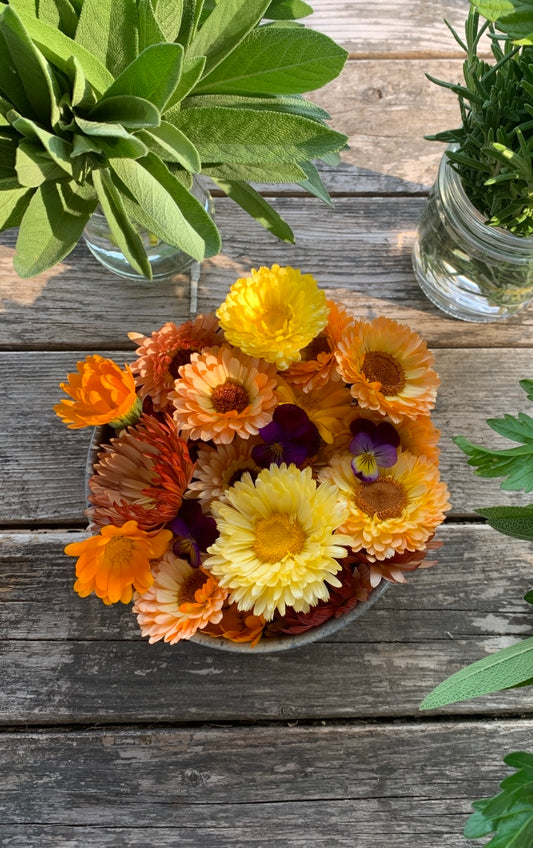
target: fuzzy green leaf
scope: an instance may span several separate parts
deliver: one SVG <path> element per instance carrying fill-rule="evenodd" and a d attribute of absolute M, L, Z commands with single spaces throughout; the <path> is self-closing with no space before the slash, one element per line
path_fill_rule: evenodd
<path fill-rule="evenodd" d="M 166 40 L 157 20 L 151 0 L 137 0 L 138 30 L 138 48 L 139 54 L 148 47 L 164 43 Z"/>
<path fill-rule="evenodd" d="M 288 183 L 293 182 L 297 183 L 305 179 L 306 175 L 302 167 L 295 162 L 278 162 L 276 163 L 249 164 L 231 163 L 207 166 L 202 169 L 202 173 L 214 179 L 230 181 L 238 181 L 262 183 Z"/>
<path fill-rule="evenodd" d="M 154 8 L 156 18 L 167 42 L 174 42 L 177 38 L 180 30 L 183 13 L 184 0 L 154 0 Z"/>
<path fill-rule="evenodd" d="M 173 121 L 174 125 L 181 129 L 197 148 L 203 162 L 229 162 L 254 163 L 284 161 L 303 161 L 316 158 L 329 151 L 339 149 L 345 144 L 346 137 L 308 119 L 290 114 L 214 107 L 183 110 Z M 217 133 L 213 133 L 212 127 L 217 127 Z"/>
<path fill-rule="evenodd" d="M 45 130 L 38 124 L 20 116 L 15 116 L 12 121 L 12 124 L 26 139 L 38 141 L 48 153 L 50 157 L 62 170 L 67 175 L 74 176 L 73 167 L 71 159 L 72 145 L 67 141 Z"/>
<path fill-rule="evenodd" d="M 137 16 L 137 12 L 135 0 L 84 0 L 75 37 L 75 41 L 87 50 L 103 64 L 115 77 L 136 58 L 138 50 L 138 38 L 135 24 Z"/>
<path fill-rule="evenodd" d="M 489 507 L 482 509 L 477 509 L 476 512 L 486 518 L 490 526 L 500 533 L 516 538 L 529 541 L 533 541 L 533 505 L 523 507 L 505 506 Z"/>
<path fill-rule="evenodd" d="M 159 44 L 147 48 L 121 73 L 105 93 L 102 102 L 110 98 L 121 96 L 135 96 L 151 102 L 158 110 L 162 111 L 173 93 L 180 78 L 183 64 L 183 49 L 181 45 L 175 44 Z"/>
<path fill-rule="evenodd" d="M 272 0 L 263 17 L 270 20 L 293 20 L 302 18 L 312 14 L 313 10 L 311 6 L 301 0 Z"/>
<path fill-rule="evenodd" d="M 151 102 L 140 97 L 128 95 L 116 96 L 100 100 L 87 116 L 87 120 L 103 123 L 114 123 L 119 124 L 126 128 L 137 129 L 160 126 L 161 119 L 159 111 Z"/>
<path fill-rule="evenodd" d="M 16 169 L 18 180 L 21 186 L 30 187 L 37 187 L 47 180 L 55 180 L 65 178 L 65 171 L 57 165 L 41 147 L 34 142 L 22 139 L 18 146 L 16 156 Z"/>
<path fill-rule="evenodd" d="M 51 268 L 68 255 L 77 243 L 89 218 L 96 206 L 97 200 L 92 188 L 79 186 L 74 183 L 67 184 L 47 182 L 38 188 L 33 195 L 20 225 L 14 260 L 15 271 L 23 278 L 28 278 Z"/>
<path fill-rule="evenodd" d="M 228 57 L 203 79 L 196 92 L 221 93 L 287 94 L 292 95 L 318 89 L 336 77 L 344 66 L 348 53 L 327 36 L 305 28 L 291 29 L 272 27 L 261 27 L 250 32 Z"/>
<path fill-rule="evenodd" d="M 91 109 L 95 104 L 95 95 L 85 76 L 82 66 L 76 57 L 72 56 L 69 62 L 69 75 L 72 82 L 72 93 L 70 101 L 71 107 L 82 111 Z"/>
<path fill-rule="evenodd" d="M 301 166 L 306 175 L 306 179 L 298 181 L 300 186 L 332 207 L 333 205 L 330 195 L 323 183 L 321 178 L 316 168 L 312 162 L 303 162 Z"/>
<path fill-rule="evenodd" d="M 193 38 L 188 51 L 191 56 L 206 56 L 206 72 L 211 72 L 241 41 L 261 20 L 269 4 L 269 0 L 223 0 L 214 9 Z"/>
<path fill-rule="evenodd" d="M 108 173 L 102 170 L 93 170 L 93 183 L 100 203 L 116 243 L 134 269 L 143 276 L 152 279 L 152 270 L 140 236 L 130 220 L 119 192 L 110 178 Z"/>
<path fill-rule="evenodd" d="M 201 161 L 197 150 L 185 135 L 171 124 L 163 121 L 159 127 L 140 133 L 141 138 L 149 145 L 151 150 L 163 160 L 178 163 L 192 173 L 199 173 L 201 169 Z"/>
<path fill-rule="evenodd" d="M 0 231 L 19 226 L 33 194 L 33 189 L 23 188 L 3 188 L 0 192 Z"/>
<path fill-rule="evenodd" d="M 72 4 L 67 0 L 38 0 L 38 15 L 40 19 L 57 28 L 73 39 L 78 21 L 78 14 Z"/>
<path fill-rule="evenodd" d="M 183 109 L 215 107 L 260 110 L 299 115 L 319 122 L 323 122 L 329 119 L 330 115 L 323 109 L 300 95 L 286 96 L 257 96 L 229 94 L 225 95 L 217 94 L 196 95 L 196 93 L 183 103 Z"/>
<path fill-rule="evenodd" d="M 278 238 L 289 243 L 294 243 L 294 234 L 289 226 L 261 195 L 245 182 L 237 182 L 214 179 L 214 181 L 227 195 L 265 228 Z"/>
<path fill-rule="evenodd" d="M 531 44 L 533 40 L 533 9 L 530 0 L 471 0 L 472 5 L 478 9 L 479 13 L 489 20 L 495 21 L 499 29 L 508 34 L 516 41 L 522 44 Z"/>
<path fill-rule="evenodd" d="M 436 687 L 422 702 L 420 709 L 432 709 L 516 686 L 531 677 L 533 666 L 533 638 L 529 638 L 489 656 L 470 665 L 448 678 Z"/>
<path fill-rule="evenodd" d="M 166 109 L 170 110 L 174 109 L 177 114 L 180 110 L 180 104 L 189 94 L 195 87 L 198 81 L 202 76 L 206 61 L 205 57 L 192 57 L 186 56 L 183 62 L 182 74 L 178 83 L 166 105 Z M 172 121 L 172 117 L 168 117 L 168 121 Z M 169 115 L 169 111 L 166 111 L 165 116 Z"/>

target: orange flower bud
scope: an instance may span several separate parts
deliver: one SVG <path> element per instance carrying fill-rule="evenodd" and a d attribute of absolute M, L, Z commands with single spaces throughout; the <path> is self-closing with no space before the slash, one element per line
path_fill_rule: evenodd
<path fill-rule="evenodd" d="M 132 372 L 127 364 L 124 371 L 111 360 L 98 355 L 92 355 L 77 363 L 77 373 L 68 374 L 68 383 L 61 383 L 60 388 L 73 400 L 64 400 L 54 406 L 54 410 L 67 426 L 72 429 L 108 424 L 118 429 L 136 422 L 140 416 L 142 404 L 136 394 L 135 382 Z"/>

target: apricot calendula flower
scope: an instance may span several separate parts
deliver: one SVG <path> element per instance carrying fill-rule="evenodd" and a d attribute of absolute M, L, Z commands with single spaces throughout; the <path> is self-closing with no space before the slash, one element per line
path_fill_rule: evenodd
<path fill-rule="evenodd" d="M 169 551 L 153 568 L 153 583 L 144 593 L 135 595 L 133 611 L 136 615 L 143 636 L 149 636 L 149 643 L 154 643 L 162 639 L 170 644 L 175 644 L 183 639 L 188 639 L 199 629 L 211 622 L 216 623 L 222 618 L 222 607 L 228 595 L 227 590 L 221 588 L 215 579 L 201 568 L 193 568 L 188 562 Z"/>
<path fill-rule="evenodd" d="M 321 437 L 326 443 L 331 444 L 344 435 L 349 433 L 349 423 L 354 413 L 353 399 L 349 388 L 338 382 L 329 382 L 309 392 L 304 391 L 296 385 L 292 385 L 290 379 L 285 379 L 285 373 L 284 378 L 278 377 L 278 393 L 282 403 L 295 404 L 303 409 L 312 423 L 316 426 Z"/>
<path fill-rule="evenodd" d="M 230 444 L 213 446 L 207 445 L 201 445 L 197 451 L 196 462 L 193 479 L 190 483 L 185 497 L 198 497 L 205 511 L 209 509 L 211 502 L 224 497 L 227 490 L 242 478 L 243 474 L 248 471 L 254 480 L 261 469 L 254 460 L 252 456 L 253 447 L 258 443 L 258 438 L 254 437 L 246 440 L 236 437 Z"/>
<path fill-rule="evenodd" d="M 77 557 L 75 591 L 83 598 L 94 592 L 107 605 L 118 602 L 129 603 L 132 598 L 133 589 L 143 593 L 151 586 L 153 578 L 150 563 L 162 557 L 169 545 L 173 534 L 169 529 L 150 534 L 138 528 L 137 522 L 132 520 L 119 527 L 109 525 L 102 528 L 99 535 L 95 535 L 81 542 L 74 542 L 65 547 L 65 554 Z"/>
<path fill-rule="evenodd" d="M 329 598 L 328 585 L 339 586 L 340 582 L 335 575 L 341 566 L 338 560 L 346 555 L 344 545 L 349 544 L 348 537 L 333 534 L 348 510 L 338 506 L 336 488 L 330 485 L 317 485 L 310 467 L 300 471 L 296 466 L 283 464 L 262 470 L 255 481 L 247 474 L 226 493 L 226 501 L 213 502 L 212 511 L 217 521 L 219 538 L 209 549 L 204 565 L 231 593 L 230 602 L 236 602 L 240 610 L 250 610 L 270 621 L 277 610 L 282 616 L 288 606 L 305 613 L 317 602 Z"/>
<path fill-rule="evenodd" d="M 337 360 L 335 354 L 338 342 L 342 337 L 348 325 L 354 322 L 354 317 L 335 302 L 327 299 L 326 303 L 329 310 L 327 325 L 301 352 L 301 360 L 291 364 L 285 375 L 293 385 L 297 386 L 307 393 L 321 387 L 331 381 L 341 381 L 341 376 L 337 369 Z"/>
<path fill-rule="evenodd" d="M 278 369 L 287 369 L 291 363 L 301 359 L 300 351 L 320 333 L 327 323 L 328 311 L 325 294 L 318 286 L 313 277 L 289 266 L 281 267 L 276 264 L 269 268 L 253 269 L 249 277 L 238 279 L 231 288 L 226 299 L 216 312 L 218 319 L 228 341 L 249 355 L 274 363 Z"/>
<path fill-rule="evenodd" d="M 178 435 L 172 419 L 167 413 L 162 413 L 160 419 L 144 413 L 137 424 L 124 430 L 116 437 L 102 446 L 89 483 L 89 497 L 90 505 L 87 511 L 93 525 L 120 524 L 135 519 L 144 530 L 152 530 L 172 520 L 178 513 L 194 468 L 186 444 Z"/>
<path fill-rule="evenodd" d="M 60 387 L 71 399 L 62 401 L 54 406 L 54 411 L 70 429 L 109 424 L 117 429 L 135 422 L 141 414 L 141 403 L 136 394 L 135 381 L 130 367 L 126 364 L 124 371 L 114 362 L 99 355 L 90 355 L 83 361 L 77 362 L 77 372 L 68 374 L 67 383 L 61 383 Z"/>
<path fill-rule="evenodd" d="M 136 361 L 131 364 L 141 399 L 150 396 L 155 411 L 164 410 L 169 405 L 168 395 L 174 388 L 174 382 L 179 376 L 178 371 L 179 367 L 188 363 L 193 352 L 198 352 L 221 343 L 224 337 L 219 328 L 215 314 L 197 315 L 197 317 L 178 326 L 172 322 L 167 322 L 158 330 L 147 336 L 134 332 L 128 333 L 128 337 L 138 344 Z"/>
<path fill-rule="evenodd" d="M 257 616 L 252 613 L 239 610 L 236 604 L 231 604 L 222 608 L 222 619 L 217 624 L 209 623 L 203 629 L 204 632 L 213 637 L 222 637 L 237 643 L 250 643 L 250 647 L 255 647 L 262 637 L 266 622 L 264 616 Z"/>
<path fill-rule="evenodd" d="M 340 523 L 339 530 L 352 538 L 351 546 L 356 552 L 364 548 L 369 561 L 382 560 L 407 551 L 423 550 L 439 524 L 444 520 L 445 512 L 449 507 L 447 486 L 440 479 L 437 467 L 424 457 L 416 457 L 405 451 L 399 453 L 397 463 L 392 468 L 380 468 L 378 478 L 371 482 L 363 482 L 353 475 L 350 452 L 333 456 L 329 466 L 321 470 L 318 479 L 332 483 L 338 488 L 338 502 L 340 507 L 347 511 L 347 518 Z"/>
<path fill-rule="evenodd" d="M 174 391 L 170 396 L 175 408 L 174 417 L 177 427 L 185 436 L 204 441 L 212 440 L 218 444 L 229 444 L 236 435 L 246 439 L 258 433 L 259 429 L 269 423 L 278 400 L 276 393 L 276 375 L 272 365 L 250 357 L 237 349 L 224 346 L 204 354 L 193 354 L 190 363 L 181 367 Z"/>
<path fill-rule="evenodd" d="M 420 336 L 405 325 L 384 317 L 379 317 L 371 321 L 357 321 L 348 327 L 338 344 L 337 357 L 339 370 L 345 382 L 351 384 L 351 392 L 360 405 L 389 416 L 393 422 L 398 422 L 406 415 L 413 417 L 428 414 L 434 405 L 439 379 L 432 367 L 435 359 Z"/>

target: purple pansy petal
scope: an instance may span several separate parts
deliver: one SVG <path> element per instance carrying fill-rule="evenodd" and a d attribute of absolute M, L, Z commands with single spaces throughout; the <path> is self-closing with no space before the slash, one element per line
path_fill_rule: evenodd
<path fill-rule="evenodd" d="M 371 434 L 361 430 L 351 441 L 349 449 L 351 453 L 357 455 L 365 453 L 374 453 L 374 442 Z"/>
<path fill-rule="evenodd" d="M 271 444 L 260 444 L 253 447 L 251 454 L 253 460 L 260 468 L 267 468 L 274 463 L 280 466 L 284 459 L 284 448 L 278 441 Z"/>
<path fill-rule="evenodd" d="M 272 420 L 271 422 L 259 430 L 259 434 L 265 442 L 278 442 L 282 440 L 284 434 L 284 430 L 276 420 Z"/>
<path fill-rule="evenodd" d="M 392 445 L 388 444 L 385 444 L 374 447 L 374 455 L 376 462 L 379 467 L 391 467 L 395 465 L 397 461 L 397 449 Z"/>
<path fill-rule="evenodd" d="M 361 455 L 354 457 L 351 462 L 352 470 L 356 478 L 364 482 L 371 482 L 377 479 L 379 475 L 379 470 L 373 454 L 361 454 Z"/>
<path fill-rule="evenodd" d="M 397 448 L 400 444 L 400 437 L 393 425 L 387 422 L 382 422 L 377 426 L 373 437 L 374 445 L 378 446 L 387 444 Z"/>
<path fill-rule="evenodd" d="M 350 431 L 354 437 L 363 432 L 371 435 L 375 432 L 376 426 L 373 422 L 367 419 L 362 418 L 358 418 L 353 420 L 350 424 Z"/>
<path fill-rule="evenodd" d="M 291 442 L 286 444 L 284 448 L 284 457 L 283 461 L 289 464 L 294 463 L 297 467 L 301 467 L 309 457 L 308 448 L 303 444 L 299 444 L 295 442 Z"/>

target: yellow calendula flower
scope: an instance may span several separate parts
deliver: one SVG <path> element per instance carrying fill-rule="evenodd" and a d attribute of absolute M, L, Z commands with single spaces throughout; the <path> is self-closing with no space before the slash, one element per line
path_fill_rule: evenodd
<path fill-rule="evenodd" d="M 325 293 L 319 289 L 315 279 L 311 276 L 289 266 L 281 267 L 275 264 L 271 268 L 261 267 L 257 270 L 253 269 L 249 277 L 239 279 L 233 284 L 227 297 L 216 313 L 227 341 L 251 356 L 258 357 L 275 364 L 278 369 L 287 369 L 293 362 L 301 360 L 301 351 L 325 328 L 328 318 L 328 309 Z"/>
<path fill-rule="evenodd" d="M 301 471 L 294 465 L 283 464 L 262 470 L 254 482 L 248 473 L 226 492 L 226 501 L 213 502 L 212 509 L 220 536 L 209 549 L 203 566 L 217 578 L 221 586 L 230 589 L 230 602 L 236 602 L 240 610 L 250 610 L 270 621 L 277 610 L 283 616 L 288 606 L 305 613 L 320 600 L 327 600 L 329 596 L 328 586 L 341 586 L 336 574 L 341 567 L 339 562 L 346 554 L 345 546 L 349 541 L 347 537 L 333 533 L 344 519 L 346 510 L 338 506 L 336 488 L 328 484 L 318 486 L 309 467 Z"/>
<path fill-rule="evenodd" d="M 117 429 L 137 421 L 141 413 L 141 402 L 137 396 L 134 375 L 127 364 L 123 370 L 114 362 L 99 355 L 89 355 L 85 360 L 77 362 L 77 373 L 69 373 L 67 383 L 61 383 L 60 387 L 71 399 L 62 401 L 53 407 L 56 413 L 70 429 L 109 424 Z"/>

